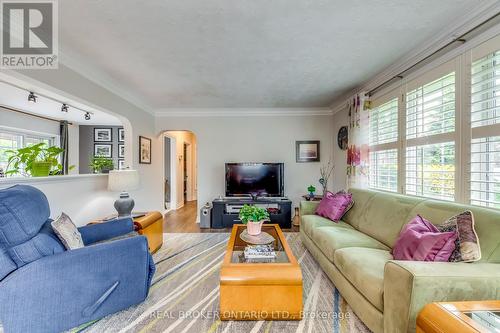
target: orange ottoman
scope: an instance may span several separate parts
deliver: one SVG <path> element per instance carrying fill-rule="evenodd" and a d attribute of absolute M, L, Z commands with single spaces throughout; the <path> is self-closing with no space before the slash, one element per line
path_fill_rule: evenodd
<path fill-rule="evenodd" d="M 161 213 L 157 211 L 152 212 L 148 212 L 145 216 L 134 218 L 135 229 L 139 234 L 143 235 L 147 238 L 148 242 L 148 247 L 150 252 L 154 253 L 160 249 L 163 243 L 163 217 Z"/>

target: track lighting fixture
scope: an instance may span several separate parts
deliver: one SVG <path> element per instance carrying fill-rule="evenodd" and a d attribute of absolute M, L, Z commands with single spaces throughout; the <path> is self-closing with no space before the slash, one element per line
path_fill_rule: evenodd
<path fill-rule="evenodd" d="M 63 103 L 61 108 L 61 112 L 63 112 L 67 113 L 69 108 L 67 104 Z"/>
<path fill-rule="evenodd" d="M 85 116 L 85 120 L 87 120 L 87 121 L 91 119 L 91 114 L 88 112 L 86 112 L 84 118 Z"/>
<path fill-rule="evenodd" d="M 31 92 L 30 90 L 28 97 L 28 101 L 34 103 L 36 103 L 37 97 L 34 93 L 35 92 Z"/>

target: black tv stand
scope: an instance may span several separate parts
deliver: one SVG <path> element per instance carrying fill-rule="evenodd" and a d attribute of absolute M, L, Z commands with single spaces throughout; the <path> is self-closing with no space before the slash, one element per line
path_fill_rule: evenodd
<path fill-rule="evenodd" d="M 279 224 L 282 229 L 287 229 L 291 228 L 291 200 L 285 197 L 257 197 L 255 200 L 250 197 L 224 197 L 212 201 L 213 206 L 211 214 L 211 228 L 219 229 L 222 228 L 229 228 L 233 226 L 233 224 L 240 224 L 239 215 L 239 209 L 245 204 L 252 205 L 256 205 L 268 208 L 270 219 L 268 223 Z"/>

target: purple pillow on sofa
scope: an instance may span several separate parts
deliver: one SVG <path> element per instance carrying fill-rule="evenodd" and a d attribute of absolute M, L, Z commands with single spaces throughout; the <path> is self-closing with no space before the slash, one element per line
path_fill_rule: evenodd
<path fill-rule="evenodd" d="M 395 260 L 431 261 L 448 261 L 455 248 L 455 240 L 458 238 L 456 232 L 441 232 L 431 223 L 418 215 L 404 226 L 400 234 L 392 251 Z"/>
<path fill-rule="evenodd" d="M 327 191 L 316 209 L 315 214 L 329 219 L 337 223 L 342 217 L 349 209 L 353 205 L 352 194 L 342 191 L 335 194 L 329 191 Z"/>

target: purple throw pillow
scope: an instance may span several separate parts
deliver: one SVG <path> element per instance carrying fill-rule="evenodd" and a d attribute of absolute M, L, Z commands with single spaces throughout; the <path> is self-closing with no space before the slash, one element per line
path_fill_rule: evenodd
<path fill-rule="evenodd" d="M 327 191 L 316 209 L 315 214 L 327 218 L 337 223 L 342 217 L 353 205 L 352 194 L 342 191 L 335 194 L 331 192 Z"/>
<path fill-rule="evenodd" d="M 456 232 L 441 232 L 431 223 L 418 215 L 404 226 L 400 234 L 392 251 L 395 260 L 431 261 L 448 261 L 455 248 L 455 242 L 457 238 Z"/>

